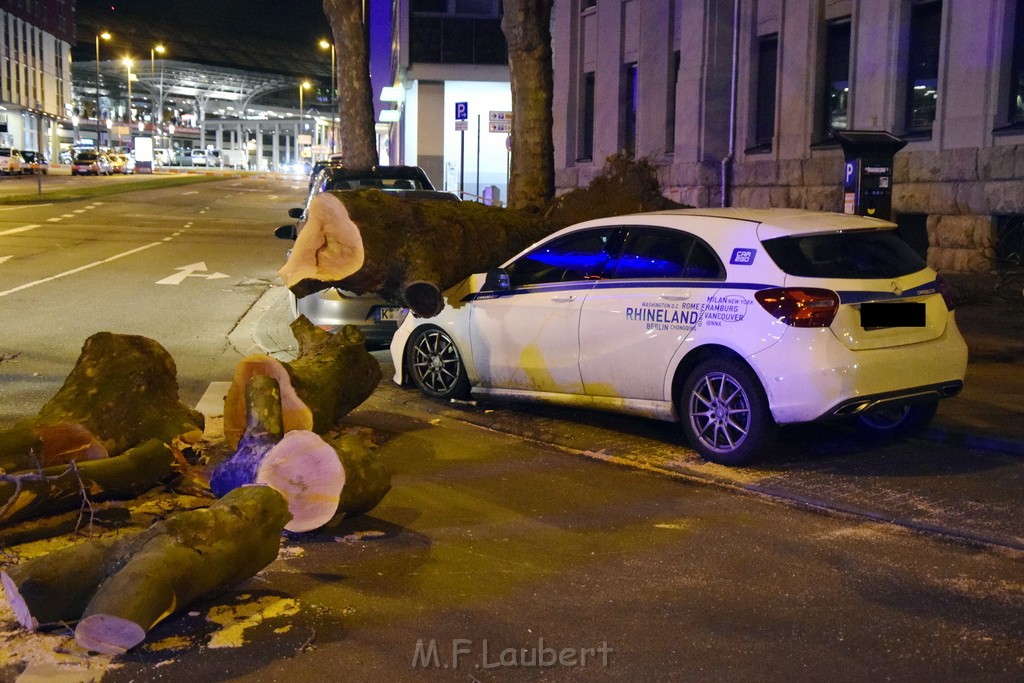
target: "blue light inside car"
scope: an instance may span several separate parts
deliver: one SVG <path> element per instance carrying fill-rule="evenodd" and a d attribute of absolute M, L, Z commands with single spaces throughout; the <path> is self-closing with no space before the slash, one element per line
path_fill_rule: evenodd
<path fill-rule="evenodd" d="M 576 252 L 562 253 L 545 251 L 531 256 L 531 260 L 554 267 L 591 271 L 603 265 L 607 258 L 604 253 L 582 253 Z"/>

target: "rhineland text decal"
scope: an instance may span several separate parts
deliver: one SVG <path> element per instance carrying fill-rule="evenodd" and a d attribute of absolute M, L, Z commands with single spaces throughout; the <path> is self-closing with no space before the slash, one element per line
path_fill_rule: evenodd
<path fill-rule="evenodd" d="M 703 326 L 717 327 L 726 322 L 735 322 L 742 321 L 746 314 L 748 305 L 753 302 L 740 295 L 728 295 L 719 297 L 711 297 L 705 302 L 670 303 L 666 302 L 643 302 L 637 307 L 625 307 L 625 320 L 646 323 L 646 329 L 651 330 L 669 331 L 688 330 Z"/>
<path fill-rule="evenodd" d="M 730 265 L 752 265 L 754 261 L 757 250 L 748 248 L 734 248 L 730 261 Z"/>

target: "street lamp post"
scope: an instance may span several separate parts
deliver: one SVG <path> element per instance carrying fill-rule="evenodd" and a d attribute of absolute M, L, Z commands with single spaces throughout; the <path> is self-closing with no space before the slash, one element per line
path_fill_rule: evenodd
<path fill-rule="evenodd" d="M 155 112 L 153 112 L 154 116 L 154 122 L 157 128 L 162 121 L 163 93 L 163 85 L 164 65 L 162 60 L 161 69 L 161 74 L 159 84 L 159 95 Z M 151 74 L 155 73 L 155 52 L 163 55 L 167 51 L 163 44 L 156 44 L 151 50 Z"/>
<path fill-rule="evenodd" d="M 310 89 L 311 85 L 309 81 L 304 81 L 299 85 L 300 123 L 300 127 L 299 132 L 300 136 L 304 134 L 304 121 L 305 117 L 303 100 L 304 90 Z M 300 138 L 297 142 L 297 147 L 299 154 L 300 162 L 302 157 L 301 150 L 302 152 Z"/>
<path fill-rule="evenodd" d="M 320 39 L 319 46 L 323 49 L 329 49 L 331 61 L 330 70 L 331 87 L 330 94 L 331 110 L 332 114 L 331 121 L 331 132 L 330 151 L 332 154 L 335 150 L 337 135 L 336 125 L 337 103 L 336 70 L 336 61 L 335 48 L 334 44 L 324 39 Z"/>
<path fill-rule="evenodd" d="M 155 53 L 160 53 L 162 56 L 165 51 L 165 47 L 161 44 L 159 44 L 151 48 L 151 74 L 155 73 Z"/>
<path fill-rule="evenodd" d="M 100 73 L 99 64 L 99 59 L 100 55 L 99 50 L 100 39 L 107 40 L 111 40 L 111 34 L 105 31 L 95 36 L 96 52 L 96 60 L 95 101 L 95 114 L 97 138 L 97 148 L 101 147 L 102 139 L 101 141 L 100 122 L 101 115 L 100 108 L 100 96 L 99 77 Z"/>
<path fill-rule="evenodd" d="M 123 62 L 127 69 L 127 122 L 130 128 L 132 122 L 132 93 L 131 89 L 133 60 L 129 57 L 124 57 Z"/>

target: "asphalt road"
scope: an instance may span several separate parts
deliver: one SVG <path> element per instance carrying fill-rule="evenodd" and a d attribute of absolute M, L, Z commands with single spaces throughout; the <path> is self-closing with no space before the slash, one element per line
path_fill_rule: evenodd
<path fill-rule="evenodd" d="M 1019 459 L 926 442 L 868 446 L 843 429 L 805 428 L 785 431 L 779 451 L 756 468 L 733 470 L 704 463 L 682 444 L 674 426 L 622 417 L 536 407 L 434 403 L 385 382 L 347 421 L 374 441 L 396 472 L 393 490 L 371 516 L 285 542 L 280 558 L 252 581 L 157 625 L 146 644 L 113 662 L 67 655 L 60 669 L 31 667 L 22 683 L 64 674 L 107 681 L 550 680 L 957 680 L 1016 681 L 1024 678 L 1024 526 L 1018 510 L 1024 466 Z M 0 210 L 0 353 L 20 355 L 0 364 L 0 427 L 29 414 L 58 388 L 88 334 L 104 329 L 153 336 L 175 356 L 185 401 L 196 402 L 211 382 L 228 379 L 242 345 L 280 352 L 283 299 L 270 288 L 286 245 L 270 234 L 302 195 L 303 183 L 236 178 L 199 186 L 117 196 L 93 202 Z"/>
<path fill-rule="evenodd" d="M 228 377 L 239 355 L 227 343 L 229 331 L 277 278 L 287 244 L 273 237 L 272 228 L 288 221 L 286 211 L 302 197 L 303 182 L 234 178 L 218 182 L 119 195 L 93 200 L 0 208 L 0 355 L 17 356 L 0 364 L 0 426 L 34 413 L 59 387 L 70 370 L 86 337 L 100 331 L 147 335 L 164 345 L 176 360 L 183 398 L 195 403 L 211 381 Z M 75 182 L 109 182 L 112 178 L 75 178 Z"/>

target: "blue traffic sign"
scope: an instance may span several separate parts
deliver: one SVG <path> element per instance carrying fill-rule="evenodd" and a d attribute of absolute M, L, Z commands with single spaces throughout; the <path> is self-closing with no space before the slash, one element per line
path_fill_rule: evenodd
<path fill-rule="evenodd" d="M 468 102 L 456 102 L 455 105 L 455 120 L 468 120 Z"/>

